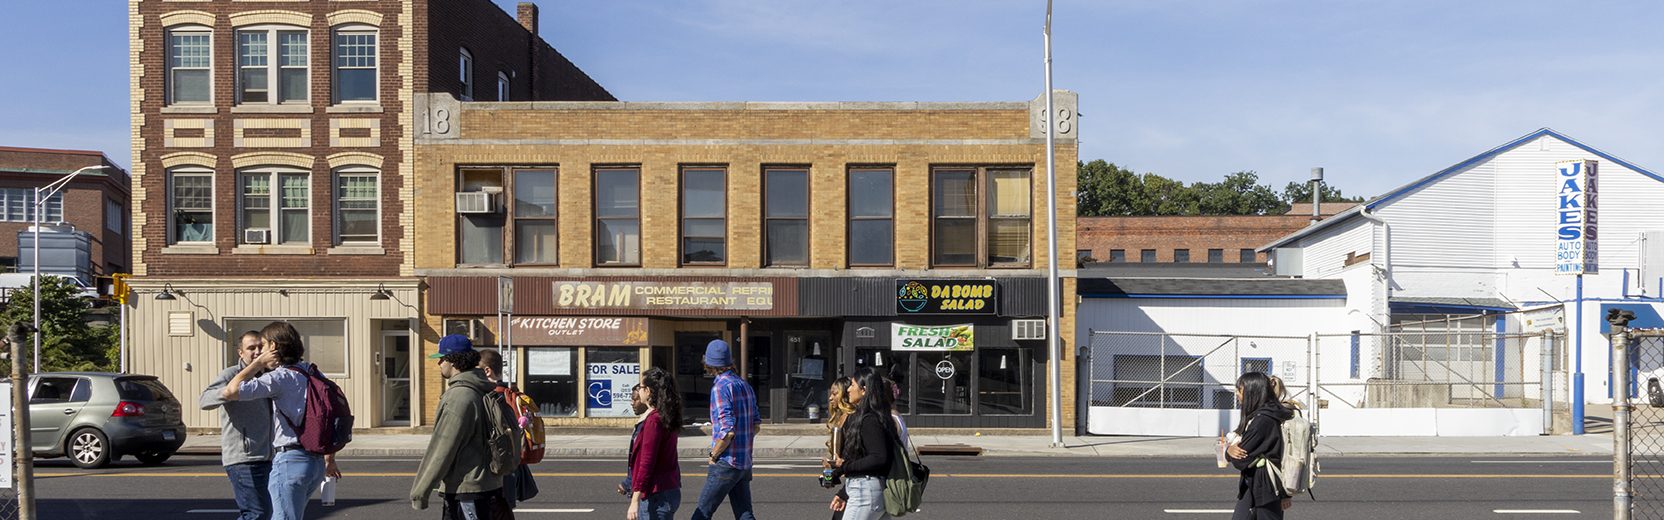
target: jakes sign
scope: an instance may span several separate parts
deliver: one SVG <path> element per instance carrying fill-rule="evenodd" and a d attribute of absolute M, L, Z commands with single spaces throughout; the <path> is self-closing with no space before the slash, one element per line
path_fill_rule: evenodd
<path fill-rule="evenodd" d="M 646 281 L 602 282 L 556 281 L 553 286 L 555 306 L 560 309 L 625 309 L 648 310 L 773 310 L 775 285 L 769 282 L 682 282 Z"/>
<path fill-rule="evenodd" d="M 998 283 L 990 280 L 897 280 L 896 314 L 952 314 L 991 315 L 997 313 Z"/>
<path fill-rule="evenodd" d="M 974 351 L 974 327 L 969 324 L 960 325 L 928 326 L 897 324 L 892 324 L 892 351 Z"/>
<path fill-rule="evenodd" d="M 1594 160 L 1580 160 L 1557 163 L 1556 186 L 1557 190 L 1556 273 L 1563 275 L 1593 274 L 1597 271 L 1598 259 L 1597 206 L 1598 201 L 1597 178 L 1598 162 Z"/>

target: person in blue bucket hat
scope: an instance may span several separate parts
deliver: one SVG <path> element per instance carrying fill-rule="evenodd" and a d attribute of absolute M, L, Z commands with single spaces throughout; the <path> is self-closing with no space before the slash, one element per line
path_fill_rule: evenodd
<path fill-rule="evenodd" d="M 737 520 L 755 520 L 752 508 L 751 486 L 753 463 L 753 442 L 761 424 L 754 389 L 735 373 L 729 343 L 718 338 L 709 343 L 703 357 L 706 373 L 715 376 L 709 403 L 712 438 L 707 479 L 692 517 L 693 520 L 709 520 L 726 497 Z"/>

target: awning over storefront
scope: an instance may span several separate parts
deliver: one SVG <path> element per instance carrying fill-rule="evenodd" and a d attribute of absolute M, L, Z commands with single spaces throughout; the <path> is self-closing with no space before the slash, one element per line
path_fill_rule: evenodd
<path fill-rule="evenodd" d="M 1253 278 L 1083 278 L 1078 281 L 1078 292 L 1082 298 L 1252 299 L 1346 299 L 1345 283 L 1339 279 Z"/>
<path fill-rule="evenodd" d="M 1436 297 L 1395 297 L 1390 300 L 1390 314 L 1436 314 L 1465 315 L 1518 311 L 1516 306 L 1504 300 L 1497 298 Z"/>

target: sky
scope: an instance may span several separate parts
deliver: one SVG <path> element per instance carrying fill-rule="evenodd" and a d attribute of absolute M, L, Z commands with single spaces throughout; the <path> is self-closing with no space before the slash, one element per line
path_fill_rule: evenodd
<path fill-rule="evenodd" d="M 1329 182 L 1351 195 L 1377 195 L 1545 126 L 1648 169 L 1664 170 L 1664 149 L 1651 134 L 1664 112 L 1664 40 L 1652 36 L 1664 2 L 1261 0 L 1058 0 L 1054 12 L 1054 86 L 1080 93 L 1080 159 L 1098 159 L 1187 181 L 1215 181 L 1234 171 L 1252 170 L 1273 186 L 1308 178 L 1310 167 L 1323 166 Z M 1042 32 L 1045 4 L 1039 0 L 540 0 L 542 36 L 623 101 L 1027 101 L 1043 92 Z M 0 116 L 0 145 L 103 150 L 120 164 L 129 164 L 126 2 L 118 0 L 28 0 L 9 3 L 0 22 Z"/>

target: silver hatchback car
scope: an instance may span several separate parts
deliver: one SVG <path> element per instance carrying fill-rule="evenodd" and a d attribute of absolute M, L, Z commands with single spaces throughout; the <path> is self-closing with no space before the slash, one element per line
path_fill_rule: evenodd
<path fill-rule="evenodd" d="M 33 374 L 28 384 L 30 400 L 30 445 L 35 457 L 69 457 L 77 467 L 98 469 L 131 453 L 144 464 L 160 464 L 172 456 L 185 443 L 186 433 L 182 419 L 181 402 L 154 376 L 128 374 L 67 372 Z"/>

